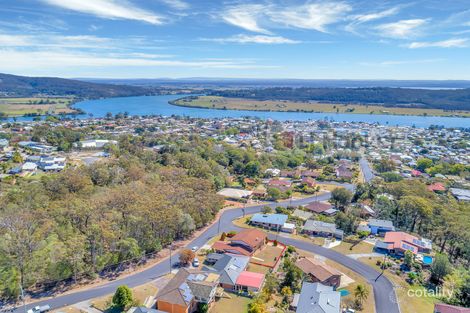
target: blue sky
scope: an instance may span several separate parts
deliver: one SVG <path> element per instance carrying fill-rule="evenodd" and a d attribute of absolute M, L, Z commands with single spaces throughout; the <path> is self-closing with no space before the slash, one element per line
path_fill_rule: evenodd
<path fill-rule="evenodd" d="M 0 0 L 0 72 L 22 75 L 74 77 L 130 78 L 189 77 L 286 78 L 326 79 L 470 79 L 470 0 L 446 0 L 388 1 L 370 0 L 328 1 L 282 0 L 260 1 L 150 0 Z"/>

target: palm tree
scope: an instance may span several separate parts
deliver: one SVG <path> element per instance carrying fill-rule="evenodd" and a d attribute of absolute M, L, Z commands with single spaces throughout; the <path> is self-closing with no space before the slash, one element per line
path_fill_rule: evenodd
<path fill-rule="evenodd" d="M 361 284 L 360 284 L 356 286 L 355 291 L 354 289 L 355 302 L 358 308 L 362 308 L 364 301 L 366 301 L 369 295 L 369 291 L 367 287 L 365 285 Z"/>

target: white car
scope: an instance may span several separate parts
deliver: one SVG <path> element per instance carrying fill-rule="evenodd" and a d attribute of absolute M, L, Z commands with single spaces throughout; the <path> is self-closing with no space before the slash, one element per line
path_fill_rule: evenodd
<path fill-rule="evenodd" d="M 200 264 L 198 258 L 194 258 L 192 263 L 193 267 L 199 267 Z"/>
<path fill-rule="evenodd" d="M 191 251 L 196 252 L 198 250 L 198 246 L 193 246 L 191 249 Z"/>

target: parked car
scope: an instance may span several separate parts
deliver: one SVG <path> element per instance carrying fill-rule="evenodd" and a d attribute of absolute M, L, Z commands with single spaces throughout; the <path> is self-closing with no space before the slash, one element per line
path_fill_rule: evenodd
<path fill-rule="evenodd" d="M 198 258 L 194 258 L 192 263 L 193 267 L 199 267 L 200 263 L 199 264 L 199 259 Z"/>
<path fill-rule="evenodd" d="M 198 246 L 193 246 L 191 249 L 191 251 L 196 252 L 198 250 Z"/>
<path fill-rule="evenodd" d="M 33 308 L 28 310 L 27 313 L 44 313 L 50 311 L 51 307 L 48 305 L 44 305 L 42 306 L 37 306 Z"/>

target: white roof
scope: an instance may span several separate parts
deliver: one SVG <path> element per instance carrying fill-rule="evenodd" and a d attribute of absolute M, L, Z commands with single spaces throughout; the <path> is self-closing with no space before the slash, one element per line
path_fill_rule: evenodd
<path fill-rule="evenodd" d="M 228 198 L 237 198 L 235 199 L 245 198 L 251 195 L 252 193 L 252 191 L 240 189 L 230 188 L 225 188 L 216 193 L 218 194 Z"/>

